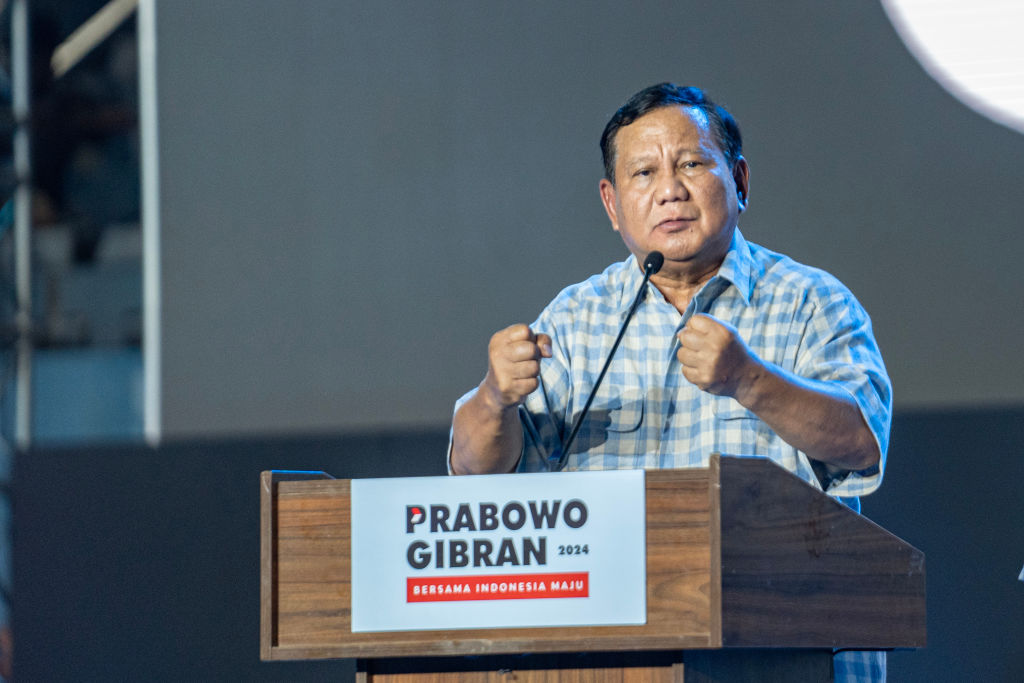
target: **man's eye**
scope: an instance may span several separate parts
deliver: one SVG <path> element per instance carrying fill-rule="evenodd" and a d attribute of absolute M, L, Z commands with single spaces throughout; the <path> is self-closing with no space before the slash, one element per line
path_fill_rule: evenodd
<path fill-rule="evenodd" d="M 636 171 L 634 175 L 640 177 L 646 177 L 651 175 L 652 171 L 649 169 L 641 169 Z"/>
<path fill-rule="evenodd" d="M 688 161 L 683 163 L 683 167 L 689 169 L 697 168 L 702 165 L 700 161 Z"/>

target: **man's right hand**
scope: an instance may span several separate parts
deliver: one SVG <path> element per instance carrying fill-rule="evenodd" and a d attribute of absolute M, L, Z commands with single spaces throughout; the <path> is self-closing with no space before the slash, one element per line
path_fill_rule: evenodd
<path fill-rule="evenodd" d="M 493 334 L 489 344 L 489 362 L 488 371 L 475 394 L 458 409 L 453 419 L 451 469 L 455 474 L 477 474 L 509 472 L 515 468 L 523 449 L 523 430 L 515 410 L 539 385 L 540 359 L 552 357 L 552 339 L 546 334 L 535 334 L 526 324 L 517 324 Z"/>
<path fill-rule="evenodd" d="M 495 412 L 503 412 L 522 403 L 539 386 L 540 358 L 551 358 L 552 339 L 547 334 L 535 334 L 526 324 L 516 324 L 495 333 L 489 342 L 489 365 L 487 374 L 480 388 L 485 399 Z"/>

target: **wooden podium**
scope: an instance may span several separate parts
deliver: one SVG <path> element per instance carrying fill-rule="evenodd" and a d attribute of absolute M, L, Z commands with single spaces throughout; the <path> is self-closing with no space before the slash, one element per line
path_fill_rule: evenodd
<path fill-rule="evenodd" d="M 830 680 L 832 649 L 916 648 L 925 645 L 925 565 L 922 553 L 765 458 L 712 456 L 707 468 L 646 472 L 647 624 L 625 626 L 481 629 L 355 633 L 351 631 L 350 482 L 318 473 L 263 472 L 261 476 L 261 659 L 266 660 L 358 658 L 359 680 L 378 683 L 404 681 L 633 681 Z"/>

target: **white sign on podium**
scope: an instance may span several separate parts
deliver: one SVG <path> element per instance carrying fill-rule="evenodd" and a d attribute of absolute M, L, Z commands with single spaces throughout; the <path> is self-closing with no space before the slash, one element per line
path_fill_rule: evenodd
<path fill-rule="evenodd" d="M 641 469 L 616 471 L 352 480 L 351 485 L 352 556 L 352 628 L 353 632 L 471 628 L 644 624 L 646 619 L 644 473 Z"/>

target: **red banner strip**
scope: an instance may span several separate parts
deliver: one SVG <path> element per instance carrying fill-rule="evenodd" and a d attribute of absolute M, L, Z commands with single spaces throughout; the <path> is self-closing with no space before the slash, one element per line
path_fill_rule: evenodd
<path fill-rule="evenodd" d="M 407 578 L 407 603 L 478 600 L 534 599 L 551 598 L 580 598 L 589 596 L 589 572 L 573 572 L 567 573 L 492 575 Z"/>

